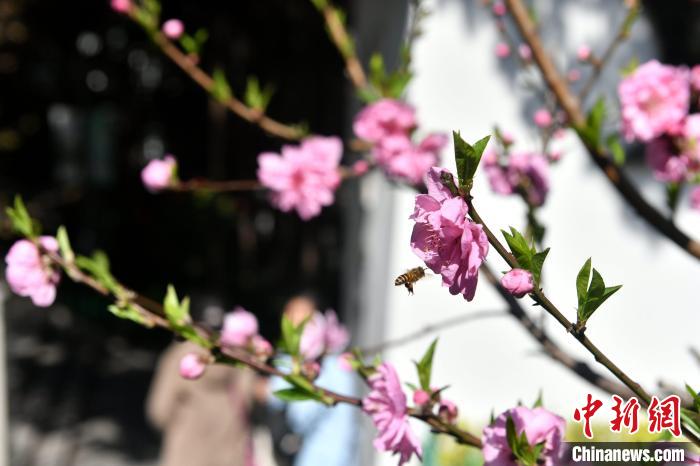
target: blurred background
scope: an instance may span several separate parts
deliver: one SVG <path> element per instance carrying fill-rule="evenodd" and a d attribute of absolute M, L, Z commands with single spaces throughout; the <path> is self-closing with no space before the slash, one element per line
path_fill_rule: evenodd
<path fill-rule="evenodd" d="M 280 149 L 282 142 L 228 113 L 154 48 L 140 27 L 112 12 L 107 1 L 0 0 L 0 204 L 4 207 L 19 192 L 48 232 L 66 224 L 75 249 L 85 254 L 99 247 L 109 254 L 115 276 L 146 295 L 159 300 L 169 282 L 192 297 L 196 315 L 213 322 L 238 304 L 258 315 L 264 336 L 275 341 L 283 305 L 295 294 L 312 295 L 321 309 L 335 308 L 360 345 L 374 345 L 466 313 L 503 310 L 502 301 L 484 283 L 472 304 L 450 296 L 436 279 L 417 284 L 415 297 L 392 285 L 394 276 L 419 263 L 408 247 L 414 192 L 387 183 L 380 175 L 343 184 L 336 204 L 309 223 L 271 209 L 262 193 L 228 195 L 148 194 L 138 174 L 147 161 L 171 152 L 179 158 L 182 178 L 253 179 L 258 152 Z M 143 330 L 106 313 L 107 301 L 63 279 L 57 303 L 48 310 L 35 309 L 29 301 L 2 293 L 4 369 L 0 373 L 5 400 L 0 418 L 3 459 L 14 466 L 156 465 L 161 435 L 148 422 L 143 409 L 159 354 L 173 341 L 165 332 Z M 626 285 L 592 326 L 590 336 L 631 374 L 652 389 L 660 382 L 700 384 L 700 370 L 687 348 L 698 342 L 696 287 L 699 264 L 653 233 L 629 211 L 584 155 L 573 134 L 559 142 L 565 159 L 553 169 L 553 190 L 541 217 L 550 225 L 546 242 L 552 249 L 545 272 L 552 299 L 574 314 L 574 274 L 589 255 L 608 281 Z M 347 134 L 359 104 L 344 74 L 342 59 L 326 35 L 322 18 L 308 0 L 163 1 L 163 18 L 180 17 L 189 29 L 206 28 L 210 35 L 201 57 L 204 69 L 223 68 L 235 93 L 241 94 L 251 74 L 276 88 L 268 113 L 281 121 L 305 123 L 317 134 Z M 415 78 L 407 92 L 424 130 L 460 130 L 468 141 L 487 135 L 496 123 L 515 134 L 518 147 L 537 147 L 536 135 L 529 122 L 538 101 L 523 87 L 515 68 L 497 59 L 493 50 L 499 39 L 488 10 L 477 0 L 435 0 L 422 2 L 432 12 L 414 49 Z M 530 404 L 542 389 L 547 406 L 567 418 L 592 388 L 540 354 L 537 344 L 509 317 L 493 317 L 443 331 L 433 375 L 438 384 L 447 384 L 468 425 L 479 428 L 490 416 L 522 400 Z M 700 62 L 700 3 L 692 1 L 648 2 L 631 38 L 609 66 L 598 88 L 613 100 L 618 71 L 633 55 L 686 65 Z M 624 14 L 622 3 L 599 0 L 535 1 L 546 41 L 562 68 L 573 65 L 576 46 L 587 42 L 595 51 L 604 48 Z M 390 67 L 396 63 L 410 9 L 408 0 L 335 2 L 346 11 L 362 57 L 379 50 Z M 486 220 L 496 228 L 524 225 L 524 212 L 517 200 L 493 196 L 485 182 L 477 182 L 476 193 Z M 426 337 L 386 353 L 407 381 L 414 377 L 411 360 L 420 357 L 430 340 Z M 663 208 L 664 190 L 632 155 L 627 167 L 650 198 Z M 700 215 L 681 209 L 676 217 L 685 230 L 700 236 Z M 551 324 L 551 335 L 572 353 L 593 362 Z M 374 462 L 369 441 L 360 441 L 359 465 Z M 0 249 L 5 252 L 14 239 L 3 216 Z M 370 439 L 374 431 L 363 424 L 358 430 L 361 439 Z M 377 455 L 377 464 L 395 464 L 388 455 Z M 489 256 L 493 269 L 505 269 L 494 255 Z M 450 456 L 434 464 L 463 464 Z M 444 164 L 451 166 L 450 147 L 444 151 Z"/>

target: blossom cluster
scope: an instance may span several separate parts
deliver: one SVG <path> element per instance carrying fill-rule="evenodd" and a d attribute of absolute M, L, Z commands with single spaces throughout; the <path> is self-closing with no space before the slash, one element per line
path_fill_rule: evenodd
<path fill-rule="evenodd" d="M 29 240 L 23 239 L 14 243 L 7 253 L 5 260 L 7 265 L 5 273 L 7 282 L 13 292 L 21 296 L 30 298 L 35 306 L 48 307 L 54 302 L 56 295 L 56 287 L 60 280 L 60 272 L 45 261 L 37 244 Z M 38 238 L 38 244 L 45 250 L 49 252 L 58 252 L 59 248 L 58 242 L 54 237 L 44 236 Z"/>
<path fill-rule="evenodd" d="M 510 150 L 511 143 L 504 143 L 501 150 L 494 148 L 491 144 L 486 150 L 482 159 L 483 168 L 488 178 L 492 190 L 498 194 L 505 195 L 520 194 L 530 206 L 539 207 L 545 203 L 550 186 L 549 177 L 549 159 L 540 153 Z"/>
<path fill-rule="evenodd" d="M 439 153 L 446 144 L 446 135 L 438 133 L 432 133 L 428 135 L 417 144 L 412 141 L 412 135 L 418 125 L 414 108 L 406 103 L 392 99 L 382 99 L 365 107 L 355 118 L 353 128 L 357 137 L 368 142 L 373 145 L 372 153 L 377 164 L 385 171 L 388 176 L 414 184 L 421 183 L 428 170 L 439 163 Z"/>
<path fill-rule="evenodd" d="M 622 130 L 628 142 L 638 141 L 646 144 L 646 160 L 656 179 L 668 183 L 690 183 L 696 185 L 691 194 L 691 205 L 700 210 L 700 161 L 700 113 L 697 113 L 698 97 L 700 90 L 700 66 L 696 66 L 691 69 L 662 64 L 654 59 L 643 64 L 621 81 L 618 87 L 622 119 Z"/>

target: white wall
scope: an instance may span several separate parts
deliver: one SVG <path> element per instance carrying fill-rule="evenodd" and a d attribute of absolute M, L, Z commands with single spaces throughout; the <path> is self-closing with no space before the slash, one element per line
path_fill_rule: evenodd
<path fill-rule="evenodd" d="M 541 216 L 549 227 L 546 241 L 552 250 L 545 266 L 546 293 L 573 321 L 575 317 L 575 275 L 588 256 L 609 284 L 625 284 L 622 290 L 607 302 L 589 322 L 588 336 L 629 374 L 653 391 L 660 378 L 681 386 L 685 381 L 700 386 L 700 372 L 687 350 L 692 343 L 699 347 L 697 288 L 700 263 L 654 233 L 632 213 L 588 159 L 572 134 L 560 145 L 566 149 L 563 161 L 552 169 L 552 193 Z M 434 11 L 415 50 L 416 77 L 410 89 L 409 100 L 417 106 L 422 129 L 431 130 L 461 130 L 464 139 L 473 141 L 489 133 L 495 123 L 514 132 L 521 148 L 537 148 L 534 130 L 523 117 L 522 98 L 527 96 L 492 53 L 498 37 L 489 15 L 478 1 L 446 0 L 428 3 Z M 470 323 L 442 332 L 434 369 L 434 383 L 452 385 L 446 395 L 458 401 L 465 418 L 485 424 L 493 408 L 498 413 L 518 402 L 532 403 L 542 388 L 547 406 L 571 421 L 571 414 L 589 391 L 603 395 L 540 353 L 537 343 L 509 316 Z M 437 278 L 417 283 L 415 296 L 407 296 L 405 289 L 391 286 L 395 275 L 420 263 L 409 247 L 414 192 L 394 188 L 390 225 L 373 223 L 367 236 L 382 241 L 381 230 L 394 232 L 386 250 L 370 241 L 365 252 L 367 268 L 387 263 L 383 296 L 374 292 L 366 306 L 373 313 L 364 320 L 384 330 L 384 339 L 395 338 L 432 323 L 461 314 L 505 308 L 490 286 L 482 282 L 472 303 L 450 295 Z M 540 11 L 546 34 L 558 59 L 573 55 L 578 44 L 585 41 L 599 51 L 607 41 L 606 36 L 621 19 L 620 2 L 581 1 L 540 2 L 557 6 L 558 12 Z M 492 195 L 484 178 L 477 178 L 475 196 L 482 215 L 495 231 L 511 226 L 524 227 L 523 209 L 518 200 Z M 385 355 L 397 365 L 403 380 L 416 381 L 411 360 L 419 358 L 431 339 L 427 337 Z M 595 365 L 593 359 L 548 316 L 547 329 L 563 348 Z M 634 48 L 642 58 L 653 55 L 649 26 L 643 21 L 634 28 Z M 687 211 L 684 203 L 677 218 L 684 229 L 700 238 L 700 214 Z M 662 206 L 662 187 L 648 180 L 640 170 L 644 191 Z M 365 207 L 370 211 L 384 191 L 372 186 L 365 188 Z M 508 269 L 492 249 L 487 261 L 495 271 Z M 444 154 L 444 165 L 453 167 L 451 146 Z M 379 464 L 395 464 L 395 459 L 380 454 Z M 632 53 L 622 50 L 618 62 L 626 62 Z M 607 76 L 609 87 L 616 78 L 614 68 Z M 385 304 L 385 314 L 377 315 L 376 308 Z"/>

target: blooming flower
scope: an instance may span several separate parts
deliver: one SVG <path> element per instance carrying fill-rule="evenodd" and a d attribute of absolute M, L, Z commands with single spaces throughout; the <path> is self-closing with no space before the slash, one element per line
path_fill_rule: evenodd
<path fill-rule="evenodd" d="M 508 292 L 517 297 L 520 298 L 533 291 L 534 285 L 532 274 L 528 271 L 519 268 L 515 268 L 506 273 L 501 279 L 501 284 Z"/>
<path fill-rule="evenodd" d="M 533 120 L 537 126 L 541 128 L 545 128 L 549 127 L 552 123 L 553 119 L 551 113 L 545 108 L 540 108 L 535 112 L 533 116 Z"/>
<path fill-rule="evenodd" d="M 170 19 L 163 23 L 162 30 L 165 36 L 169 38 L 174 40 L 179 39 L 183 35 L 185 30 L 184 25 L 182 21 L 178 19 Z"/>
<path fill-rule="evenodd" d="M 591 56 L 591 50 L 589 46 L 584 44 L 584 45 L 579 46 L 577 50 L 577 56 L 578 60 L 584 62 L 589 60 Z"/>
<path fill-rule="evenodd" d="M 180 360 L 179 371 L 182 378 L 189 380 L 194 380 L 200 378 L 204 373 L 207 365 L 203 358 L 199 355 L 194 353 L 188 353 Z"/>
<path fill-rule="evenodd" d="M 221 333 L 220 341 L 222 345 L 233 346 L 246 346 L 250 341 L 258 332 L 258 322 L 255 315 L 241 307 L 236 307 L 233 312 L 227 314 L 224 319 L 224 324 Z"/>
<path fill-rule="evenodd" d="M 353 124 L 353 130 L 358 137 L 372 143 L 378 143 L 387 136 L 401 134 L 409 134 L 416 126 L 415 111 L 413 107 L 403 102 L 393 99 L 387 99 L 385 98 L 371 104 L 364 108 L 356 117 Z"/>
<path fill-rule="evenodd" d="M 167 155 L 161 160 L 151 160 L 141 172 L 141 178 L 143 183 L 147 190 L 153 193 L 163 190 L 174 185 L 177 179 L 177 160 L 171 155 Z"/>
<path fill-rule="evenodd" d="M 111 8 L 115 11 L 121 13 L 128 13 L 131 8 L 131 1 L 129 0 L 111 0 Z"/>
<path fill-rule="evenodd" d="M 433 272 L 441 274 L 444 285 L 448 285 L 451 295 L 460 293 L 469 301 L 473 300 L 478 280 L 478 270 L 488 252 L 489 247 L 487 238 L 481 226 L 472 222 L 466 218 L 468 207 L 462 198 L 453 196 L 441 181 L 441 176 L 451 176 L 447 170 L 434 167 L 430 170 L 427 181 L 428 193 L 416 196 L 414 213 L 409 217 L 415 221 L 411 239 L 411 246 L 415 254 L 419 256 Z"/>
<path fill-rule="evenodd" d="M 509 56 L 510 54 L 510 48 L 508 44 L 504 42 L 500 42 L 496 45 L 495 52 L 496 56 L 499 58 L 505 58 Z"/>
<path fill-rule="evenodd" d="M 263 153 L 258 156 L 258 178 L 263 185 L 272 191 L 271 201 L 276 207 L 285 212 L 295 209 L 302 220 L 307 220 L 319 214 L 323 206 L 331 205 L 334 200 L 334 192 L 340 184 L 340 178 L 338 167 L 342 154 L 342 143 L 337 137 L 310 137 L 302 142 L 300 146 L 283 146 L 281 155 L 274 153 Z"/>
<path fill-rule="evenodd" d="M 38 247 L 29 240 L 22 239 L 13 244 L 5 258 L 7 264 L 6 273 L 6 279 L 12 291 L 17 294 L 24 297 L 30 297 L 34 305 L 41 307 L 48 307 L 54 302 L 56 295 L 56 286 L 60 280 L 60 273 L 44 263 Z M 57 252 L 59 248 L 57 239 L 47 236 L 41 236 L 38 241 L 46 251 Z"/>
<path fill-rule="evenodd" d="M 349 341 L 349 334 L 346 328 L 338 321 L 336 313 L 332 310 L 327 310 L 325 315 L 317 311 L 313 315 L 309 321 L 305 324 L 300 341 L 300 354 L 307 360 L 314 360 L 326 353 L 337 353 L 342 351 L 347 345 Z"/>
<path fill-rule="evenodd" d="M 517 152 L 513 152 L 509 157 L 508 162 L 507 175 L 511 186 L 519 186 L 524 192 L 528 203 L 535 206 L 541 206 L 545 202 L 549 189 L 549 165 L 545 156 L 533 153 Z"/>
<path fill-rule="evenodd" d="M 631 74 L 620 82 L 618 89 L 622 110 L 622 128 L 627 140 L 631 141 L 637 139 L 647 142 L 667 132 L 672 131 L 681 123 L 688 111 L 690 94 L 689 83 L 689 73 L 686 68 L 663 65 L 656 60 L 652 60 L 642 65 Z"/>
<path fill-rule="evenodd" d="M 435 133 L 427 136 L 416 146 L 405 134 L 399 134 L 387 136 L 378 143 L 375 150 L 376 161 L 385 171 L 389 175 L 397 178 L 404 179 L 414 184 L 419 184 L 430 168 L 438 163 L 440 150 L 444 147 L 447 142 L 445 135 Z"/>
<path fill-rule="evenodd" d="M 524 407 L 517 407 L 500 414 L 493 424 L 484 428 L 482 452 L 484 456 L 484 466 L 517 466 L 507 440 L 506 428 L 507 418 L 511 417 L 514 423 L 517 437 L 524 432 L 531 447 L 544 441 L 544 447 L 541 454 L 545 466 L 557 466 L 562 464 L 562 443 L 565 431 L 565 420 L 541 407 L 531 409 Z"/>
<path fill-rule="evenodd" d="M 399 455 L 399 466 L 410 460 L 413 454 L 420 458 L 423 453 L 418 439 L 410 427 L 405 393 L 403 392 L 399 378 L 393 366 L 388 363 L 383 363 L 377 368 L 377 372 L 368 378 L 368 382 L 372 391 L 363 400 L 363 410 L 370 415 L 379 433 L 373 444 L 375 448 L 381 451 L 391 451 Z"/>
<path fill-rule="evenodd" d="M 689 162 L 688 157 L 676 154 L 671 141 L 666 138 L 656 138 L 649 143 L 645 148 L 646 160 L 647 164 L 652 170 L 656 179 L 665 182 L 679 182 L 685 179 L 687 175 Z"/>

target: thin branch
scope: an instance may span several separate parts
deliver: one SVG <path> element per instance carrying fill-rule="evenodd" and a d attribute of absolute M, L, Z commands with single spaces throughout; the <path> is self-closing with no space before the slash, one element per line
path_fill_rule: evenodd
<path fill-rule="evenodd" d="M 651 401 L 651 395 L 621 369 L 600 350 L 583 332 L 575 331 L 574 324 L 567 319 L 564 315 L 548 298 L 541 289 L 535 289 L 531 294 L 538 303 L 551 315 L 583 346 L 593 355 L 596 361 L 605 367 L 621 382 L 639 398 L 640 402 L 648 406 Z M 471 197 L 467 195 L 466 199 L 469 209 L 468 214 L 474 221 L 482 226 L 489 242 L 511 268 L 518 268 L 519 264 L 515 258 L 495 236 L 478 213 L 473 204 Z M 691 431 L 683 427 L 684 435 L 700 447 L 700 439 Z"/>
<path fill-rule="evenodd" d="M 172 332 L 176 333 L 165 316 L 164 310 L 161 304 L 134 291 L 124 287 L 120 296 L 114 296 L 106 287 L 84 272 L 72 261 L 67 261 L 57 253 L 40 248 L 41 252 L 55 264 L 63 269 L 72 280 L 87 286 L 105 297 L 113 296 L 117 301 L 122 301 L 127 297 L 129 303 L 137 309 L 148 323 Z M 272 376 L 285 377 L 285 373 L 264 361 L 260 360 L 241 348 L 214 345 L 210 351 L 216 356 L 217 361 L 228 364 L 241 363 L 260 373 Z M 481 448 L 481 440 L 472 434 L 444 421 L 432 414 L 426 414 L 414 409 L 409 409 L 408 414 L 430 425 L 433 431 L 453 437 L 458 443 Z M 362 407 L 362 398 L 345 395 L 320 387 L 309 381 L 312 387 L 320 391 L 331 400 L 333 405 L 343 403 L 358 407 Z M 193 324 L 193 328 L 208 341 L 213 343 L 215 339 L 212 331 L 199 325 Z"/>
<path fill-rule="evenodd" d="M 625 398 L 634 396 L 633 392 L 624 385 L 601 374 L 585 362 L 570 355 L 560 348 L 547 334 L 542 327 L 532 320 L 522 307 L 517 299 L 501 286 L 495 275 L 487 265 L 483 264 L 480 269 L 481 273 L 509 305 L 508 311 L 542 347 L 544 351 L 550 358 L 559 363 L 592 385 L 610 394 L 617 394 Z"/>
<path fill-rule="evenodd" d="M 591 63 L 593 70 L 579 93 L 579 100 L 584 103 L 588 95 L 599 78 L 605 66 L 611 59 L 615 52 L 619 47 L 629 36 L 629 30 L 635 20 L 639 14 L 639 6 L 636 4 L 628 8 L 627 14 L 621 23 L 616 34 L 607 47 L 600 58 L 592 58 Z"/>
<path fill-rule="evenodd" d="M 428 325 L 420 329 L 393 340 L 389 340 L 360 350 L 362 355 L 370 355 L 383 352 L 389 349 L 399 347 L 444 329 L 449 328 L 479 320 L 507 315 L 502 311 L 481 311 L 459 316 L 444 320 L 435 324 Z"/>
<path fill-rule="evenodd" d="M 327 29 L 328 34 L 345 61 L 345 67 L 349 78 L 354 86 L 357 90 L 364 89 L 367 85 L 367 78 L 362 65 L 357 55 L 353 40 L 348 33 L 342 15 L 344 14 L 328 0 L 312 0 L 313 3 L 323 16 Z"/>
<path fill-rule="evenodd" d="M 602 147 L 594 147 L 582 140 L 587 149 L 591 159 L 630 206 L 652 227 L 659 233 L 665 236 L 679 246 L 685 251 L 696 258 L 700 259 L 700 243 L 692 239 L 682 231 L 668 218 L 647 202 L 635 186 L 620 168 L 612 161 L 606 149 Z M 523 38 L 532 50 L 533 57 L 540 70 L 545 81 L 554 94 L 559 104 L 565 112 L 574 128 L 582 128 L 585 124 L 585 117 L 577 97 L 571 93 L 567 83 L 559 73 L 539 38 L 535 24 L 530 17 L 528 10 L 521 0 L 505 0 L 509 10 Z"/>

